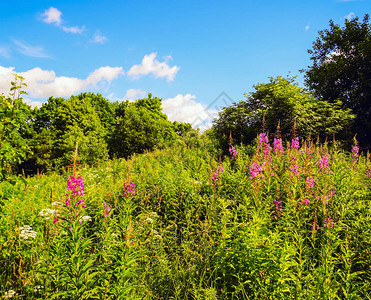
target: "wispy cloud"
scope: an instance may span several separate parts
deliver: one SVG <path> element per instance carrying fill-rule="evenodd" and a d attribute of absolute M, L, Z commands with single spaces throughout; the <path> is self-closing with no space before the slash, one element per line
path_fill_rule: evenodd
<path fill-rule="evenodd" d="M 50 9 L 45 10 L 45 11 L 42 15 L 42 21 L 49 24 L 53 24 L 62 29 L 64 32 L 69 33 L 76 34 L 80 34 L 86 30 L 85 26 L 63 26 L 62 14 L 63 13 L 56 8 L 52 7 L 48 8 Z"/>
<path fill-rule="evenodd" d="M 46 58 L 50 57 L 44 50 L 42 46 L 32 46 L 23 42 L 17 40 L 13 40 L 14 44 L 17 45 L 17 51 L 24 55 L 32 57 L 42 58 Z"/>
<path fill-rule="evenodd" d="M 104 44 L 105 43 L 107 39 L 106 36 L 105 36 L 98 31 L 94 34 L 93 38 L 93 42 L 96 43 Z"/>
<path fill-rule="evenodd" d="M 63 31 L 67 33 L 80 34 L 86 30 L 86 27 L 84 26 L 81 27 L 77 26 L 73 26 L 69 27 L 65 26 L 63 26 L 61 27 Z"/>
<path fill-rule="evenodd" d="M 306 27 L 305 25 L 305 30 L 308 31 L 310 27 L 308 24 Z"/>
<path fill-rule="evenodd" d="M 167 56 L 164 62 L 160 62 L 156 59 L 157 53 L 154 52 L 148 55 L 145 55 L 143 59 L 141 64 L 133 65 L 127 73 L 131 78 L 136 79 L 149 74 L 153 74 L 157 78 L 161 78 L 166 77 L 168 81 L 173 81 L 176 75 L 180 68 L 177 66 L 170 67 L 167 62 L 172 57 Z"/>
<path fill-rule="evenodd" d="M 10 56 L 10 49 L 8 47 L 0 46 L 0 56 L 7 58 L 11 57 Z"/>

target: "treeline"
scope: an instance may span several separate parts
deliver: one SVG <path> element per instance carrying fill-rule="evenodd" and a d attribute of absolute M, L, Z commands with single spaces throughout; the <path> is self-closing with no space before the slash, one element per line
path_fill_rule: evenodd
<path fill-rule="evenodd" d="M 341 27 L 330 21 L 330 30 L 319 31 L 319 36 L 313 44 L 313 50 L 309 50 L 313 64 L 305 72 L 306 89 L 298 86 L 293 77 L 271 77 L 269 82 L 255 85 L 255 91 L 245 95 L 246 99 L 224 108 L 213 122 L 213 127 L 202 136 L 188 124 L 169 121 L 161 108 L 161 99 L 148 94 L 147 98 L 139 99 L 134 102 L 110 102 L 100 94 L 84 93 L 66 99 L 50 97 L 40 108 L 32 109 L 22 102 L 21 98 L 24 78 L 17 76 L 12 84 L 11 96 L 0 96 L 0 174 L 2 178 L 16 167 L 19 172 L 34 173 L 61 169 L 69 164 L 77 145 L 81 163 L 92 165 L 111 158 L 127 158 L 133 154 L 164 147 L 183 136 L 183 142 L 188 146 L 205 144 L 205 136 L 208 144 L 208 150 L 227 151 L 232 138 L 234 144 L 250 144 L 261 130 L 269 134 L 271 139 L 278 137 L 288 140 L 296 136 L 302 139 L 308 138 L 331 141 L 334 136 L 339 146 L 349 149 L 355 135 L 361 149 L 371 148 L 371 28 L 367 14 L 361 23 L 358 18 L 345 21 L 345 26 Z"/>
<path fill-rule="evenodd" d="M 139 99 L 134 102 L 125 101 L 121 102 L 110 102 L 100 94 L 88 93 L 82 93 L 67 99 L 50 97 L 40 108 L 31 109 L 16 95 L 6 98 L 2 96 L 2 124 L 0 128 L 2 132 L 2 172 L 6 172 L 15 167 L 20 172 L 24 172 L 29 174 L 54 170 L 59 170 L 69 165 L 77 146 L 79 159 L 82 164 L 94 165 L 111 158 L 126 158 L 133 154 L 164 147 L 192 128 L 190 124 L 169 121 L 166 115 L 162 113 L 161 99 L 148 94 L 147 98 Z M 13 92 L 20 90 L 22 84 L 13 82 L 14 87 Z M 10 124 L 14 124 L 14 128 L 9 128 Z"/>

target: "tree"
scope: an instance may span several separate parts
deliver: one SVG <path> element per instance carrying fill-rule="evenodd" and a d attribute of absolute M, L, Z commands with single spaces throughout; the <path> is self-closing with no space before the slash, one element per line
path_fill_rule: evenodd
<path fill-rule="evenodd" d="M 26 85 L 22 76 L 15 75 L 15 79 L 10 83 L 12 84 L 10 96 L 7 96 L 0 94 L 0 180 L 5 179 L 12 167 L 20 163 L 25 159 L 27 154 L 30 153 L 30 149 L 21 134 L 21 131 L 27 131 L 28 123 L 31 114 L 30 107 L 23 102 L 20 96 L 26 92 L 20 90 Z"/>
<path fill-rule="evenodd" d="M 117 157 L 127 157 L 135 153 L 142 153 L 146 150 L 151 150 L 165 146 L 169 142 L 173 140 L 177 137 L 172 123 L 167 120 L 167 116 L 161 112 L 161 99 L 156 97 L 153 98 L 149 93 L 148 98 L 140 99 L 134 102 L 129 103 L 128 101 L 120 103 L 116 110 L 116 125 L 110 144 L 112 150 L 112 154 Z"/>
<path fill-rule="evenodd" d="M 339 101 L 331 104 L 326 101 L 314 98 L 312 94 L 307 92 L 294 82 L 294 78 L 277 76 L 276 78 L 270 78 L 270 82 L 254 85 L 255 91 L 249 94 L 245 94 L 246 100 L 232 105 L 225 108 L 219 113 L 219 117 L 214 121 L 213 130 L 216 136 L 223 141 L 226 146 L 228 142 L 231 133 L 235 144 L 243 143 L 247 144 L 253 141 L 263 126 L 263 115 L 265 119 L 265 130 L 270 132 L 273 137 L 279 122 L 280 126 L 281 136 L 288 141 L 292 136 L 294 125 L 296 126 L 296 134 L 303 139 L 308 137 L 324 139 L 340 132 L 344 133 L 346 129 L 352 123 L 352 117 L 350 109 L 342 109 Z"/>
<path fill-rule="evenodd" d="M 364 147 L 371 147 L 371 27 L 369 21 L 369 16 L 365 15 L 363 22 L 360 22 L 358 17 L 345 21 L 344 27 L 341 27 L 330 20 L 330 29 L 319 31 L 319 37 L 314 41 L 312 50 L 308 50 L 313 63 L 305 72 L 305 83 L 314 93 L 314 95 L 320 99 L 335 103 L 339 98 L 342 102 L 342 107 L 351 109 L 356 116 L 352 130 L 357 134 L 357 138 Z"/>

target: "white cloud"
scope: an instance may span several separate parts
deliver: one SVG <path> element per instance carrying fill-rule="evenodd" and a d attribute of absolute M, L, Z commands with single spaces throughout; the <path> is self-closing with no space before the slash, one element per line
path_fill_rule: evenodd
<path fill-rule="evenodd" d="M 74 26 L 70 27 L 62 26 L 63 31 L 67 33 L 80 34 L 86 30 L 85 26 L 80 27 L 78 26 Z"/>
<path fill-rule="evenodd" d="M 93 42 L 96 43 L 104 44 L 106 42 L 107 38 L 102 34 L 98 31 L 94 34 L 93 38 Z"/>
<path fill-rule="evenodd" d="M 10 56 L 10 51 L 8 47 L 4 47 L 0 46 L 0 56 L 7 58 L 11 57 Z"/>
<path fill-rule="evenodd" d="M 309 30 L 310 26 L 308 24 L 305 28 L 306 31 Z"/>
<path fill-rule="evenodd" d="M 353 12 L 351 12 L 345 17 L 348 21 L 354 18 L 355 17 L 355 13 Z"/>
<path fill-rule="evenodd" d="M 28 98 L 23 98 L 23 102 L 31 106 L 31 108 L 35 108 L 36 107 L 40 108 L 44 102 L 33 100 L 32 100 Z"/>
<path fill-rule="evenodd" d="M 140 89 L 128 89 L 126 93 L 124 98 L 128 100 L 132 100 L 139 99 L 145 96 L 146 92 Z"/>
<path fill-rule="evenodd" d="M 62 21 L 61 17 L 62 13 L 57 9 L 53 7 L 48 8 L 50 9 L 45 10 L 44 14 L 42 16 L 44 17 L 42 21 L 46 23 L 50 24 L 54 23 L 59 26 L 60 25 Z"/>
<path fill-rule="evenodd" d="M 61 17 L 62 16 L 62 12 L 57 9 L 58 8 L 51 7 L 45 11 L 42 15 L 43 18 L 42 21 L 49 24 L 54 24 L 65 32 L 67 33 L 80 34 L 86 30 L 85 26 L 80 26 L 82 27 L 76 26 L 62 26 L 63 21 Z"/>
<path fill-rule="evenodd" d="M 199 128 L 203 131 L 211 127 L 212 123 L 212 116 L 216 115 L 217 111 L 213 110 L 208 110 L 205 106 L 200 103 L 195 101 L 196 97 L 197 96 L 189 94 L 183 95 L 179 94 L 175 97 L 166 99 L 162 103 L 163 112 L 169 117 L 167 118 L 171 121 L 186 122 L 191 124 L 195 128 Z"/>
<path fill-rule="evenodd" d="M 135 80 L 143 76 L 147 75 L 151 73 L 157 78 L 161 78 L 166 77 L 168 81 L 173 81 L 176 75 L 180 68 L 177 66 L 170 67 L 167 63 L 167 60 L 172 57 L 166 57 L 165 62 L 160 62 L 156 59 L 157 54 L 155 52 L 148 55 L 145 55 L 143 59 L 141 64 L 132 66 L 130 70 L 126 73 Z"/>
<path fill-rule="evenodd" d="M 21 42 L 17 40 L 13 40 L 13 41 L 18 47 L 17 46 L 17 51 L 24 55 L 33 57 L 42 58 L 46 58 L 51 57 L 47 54 L 46 54 L 42 46 L 32 46 L 25 43 Z"/>
<path fill-rule="evenodd" d="M 81 79 L 73 77 L 69 77 L 63 76 L 57 77 L 54 71 L 43 70 L 40 68 L 34 68 L 25 72 L 18 72 L 18 74 L 24 77 L 27 85 L 26 91 L 29 92 L 29 96 L 35 98 L 40 98 L 53 96 L 58 97 L 67 97 L 71 95 L 88 89 L 97 87 L 98 84 L 102 84 L 109 83 L 123 73 L 122 68 L 120 67 L 110 67 L 102 67 L 94 71 L 85 79 Z M 10 82 L 13 78 L 12 74 L 15 72 L 13 67 L 6 68 L 0 66 L 0 92 L 8 92 L 10 88 Z"/>

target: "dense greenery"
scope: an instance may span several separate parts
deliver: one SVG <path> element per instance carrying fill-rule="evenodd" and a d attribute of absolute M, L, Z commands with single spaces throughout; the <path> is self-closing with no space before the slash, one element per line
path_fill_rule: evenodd
<path fill-rule="evenodd" d="M 232 135 L 234 142 L 238 144 L 242 143 L 248 144 L 253 141 L 258 133 L 263 127 L 263 116 L 265 120 L 264 127 L 274 136 L 279 124 L 282 138 L 287 141 L 294 133 L 294 126 L 296 131 L 295 134 L 303 139 L 310 135 L 313 138 L 320 138 L 323 142 L 326 137 L 331 137 L 335 134 L 340 134 L 343 138 L 348 136 L 346 130 L 349 129 L 353 117 L 350 109 L 342 109 L 340 100 L 332 104 L 326 101 L 317 99 L 300 87 L 294 82 L 294 78 L 289 77 L 285 78 L 279 76 L 275 78 L 271 78 L 269 83 L 256 84 L 255 91 L 249 94 L 245 94 L 246 100 L 224 108 L 219 114 L 219 116 L 214 122 L 213 129 L 218 139 L 223 141 L 224 147 L 228 143 L 230 135 Z"/>
<path fill-rule="evenodd" d="M 148 98 L 140 99 L 134 102 L 111 103 L 100 94 L 88 93 L 83 93 L 76 96 L 72 96 L 68 99 L 51 97 L 41 108 L 35 108 L 32 112 L 32 122 L 27 123 L 28 129 L 25 137 L 33 152 L 20 167 L 30 173 L 43 172 L 58 169 L 68 166 L 71 156 L 75 152 L 76 143 L 78 146 L 81 163 L 95 165 L 112 157 L 127 157 L 135 153 L 142 153 L 146 150 L 151 150 L 162 147 L 176 139 L 178 129 L 181 124 L 169 122 L 161 110 L 161 99 L 148 94 Z"/>
<path fill-rule="evenodd" d="M 15 80 L 11 82 L 12 85 L 10 94 L 7 96 L 0 94 L 0 180 L 3 180 L 11 171 L 12 166 L 19 164 L 24 159 L 30 150 L 26 143 L 25 139 L 22 137 L 22 133 L 27 135 L 28 129 L 27 121 L 29 121 L 30 112 L 30 108 L 24 104 L 20 95 L 26 93 L 20 89 L 25 86 L 24 79 L 20 76 L 15 76 Z"/>
<path fill-rule="evenodd" d="M 319 32 L 319 36 L 313 44 L 313 49 L 309 51 L 313 65 L 308 67 L 305 74 L 305 81 L 308 87 L 315 92 L 315 97 L 335 103 L 339 98 L 342 102 L 344 108 L 351 108 L 356 117 L 353 128 L 353 132 L 355 132 L 363 147 L 371 147 L 371 26 L 369 22 L 369 17 L 367 14 L 361 23 L 358 17 L 345 21 L 344 27 L 337 25 L 331 20 L 330 23 L 330 28 Z"/>
<path fill-rule="evenodd" d="M 370 250 L 371 232 L 371 212 L 369 202 L 371 195 L 371 167 L 369 157 L 358 156 L 358 148 L 354 146 L 351 154 L 321 145 L 295 140 L 287 148 L 275 141 L 272 150 L 265 134 L 260 134 L 255 154 L 247 155 L 244 148 L 239 147 L 222 161 L 211 155 L 204 146 L 191 148 L 182 145 L 135 156 L 128 160 L 115 160 L 100 164 L 99 168 L 83 168 L 72 173 L 60 175 L 54 174 L 31 177 L 12 185 L 5 181 L 0 184 L 1 215 L 0 220 L 0 290 L 3 296 L 14 295 L 26 299 L 291 299 L 367 299 L 371 292 Z"/>
<path fill-rule="evenodd" d="M 314 67 L 307 72 L 307 82 L 316 93 L 311 93 L 296 84 L 294 78 L 277 77 L 255 86 L 255 91 L 246 95 L 246 100 L 222 109 L 211 130 L 202 134 L 188 124 L 169 121 L 161 108 L 161 99 L 151 96 L 131 102 L 111 103 L 100 94 L 84 93 L 66 99 L 52 97 L 39 108 L 32 109 L 23 103 L 20 97 L 24 79 L 16 75 L 10 96 L 0 95 L 0 297 L 26 299 L 369 299 L 371 294 L 371 206 L 371 166 L 369 153 L 359 154 L 360 146 L 369 146 L 368 83 L 361 83 L 355 73 L 366 79 L 370 63 L 362 71 L 344 70 L 354 84 L 349 91 L 344 83 L 337 96 L 333 96 L 325 73 L 354 63 L 361 70 L 360 59 L 369 59 L 368 16 L 361 25 L 357 18 L 347 22 L 344 29 L 330 22 L 331 29 L 320 33 L 313 53 Z M 14 167 L 27 171 L 12 177 L 8 176 Z M 339 46 L 346 36 L 350 39 L 348 46 Z M 356 44 L 358 34 L 367 40 Z M 361 145 L 352 135 L 360 133 Z M 314 84 L 317 78 L 323 86 Z"/>

